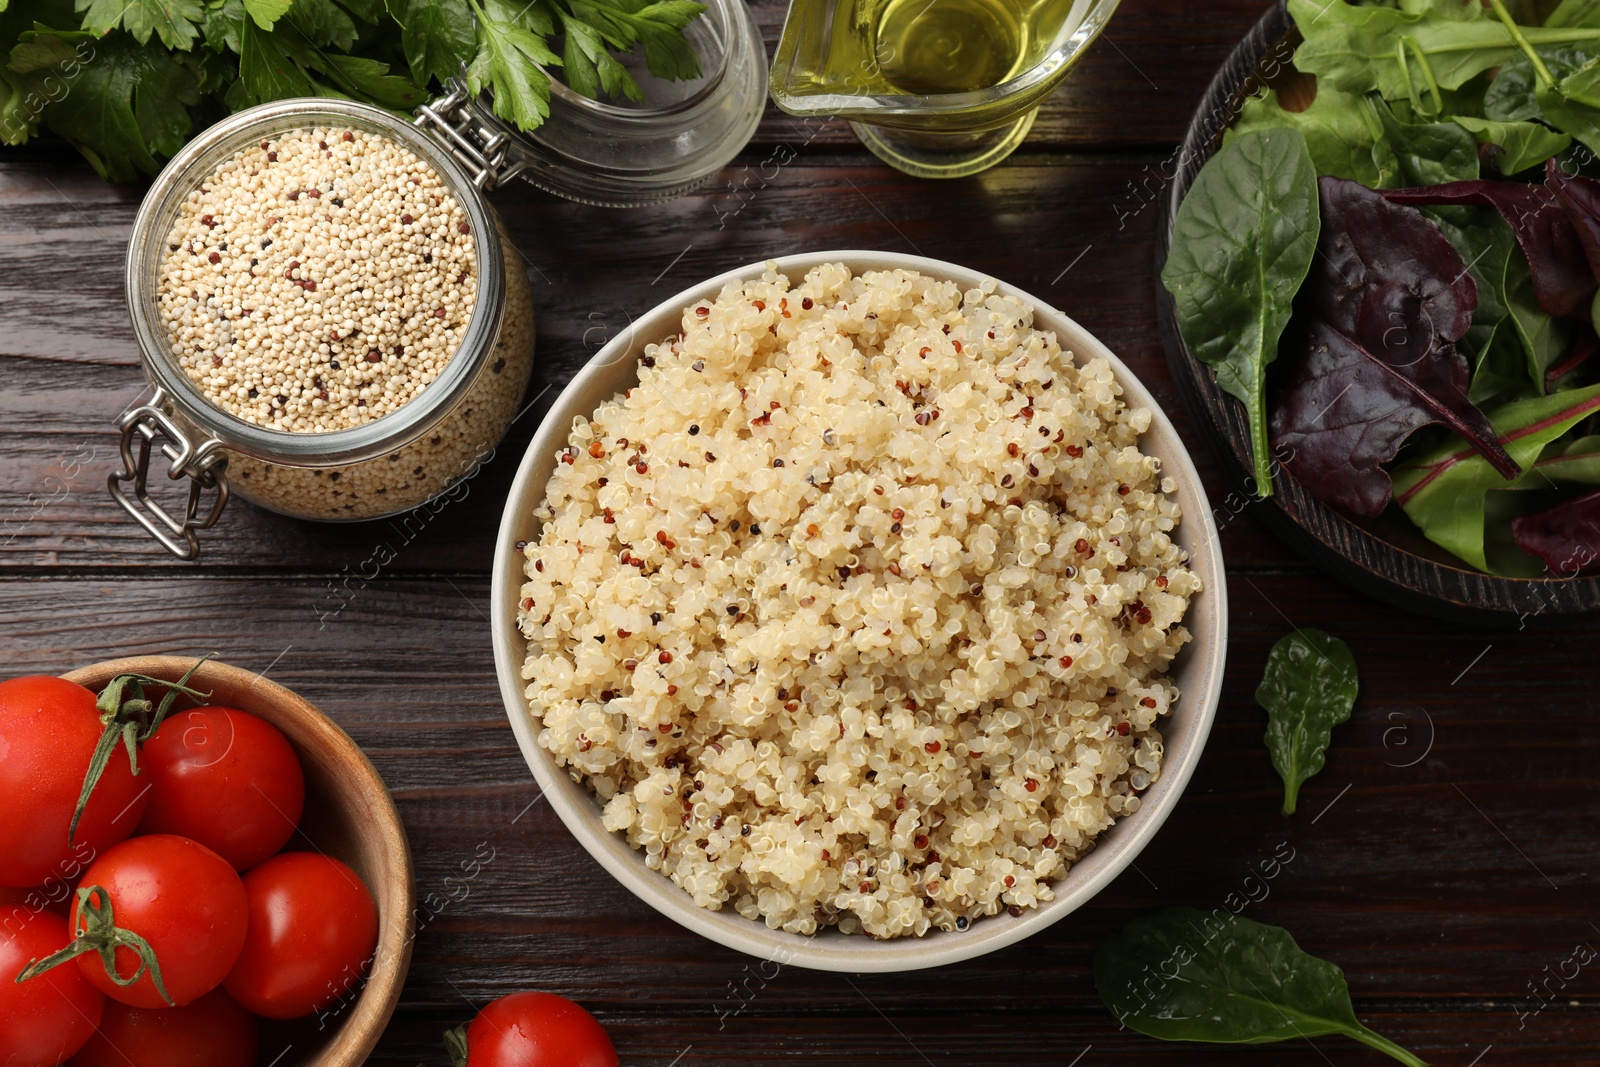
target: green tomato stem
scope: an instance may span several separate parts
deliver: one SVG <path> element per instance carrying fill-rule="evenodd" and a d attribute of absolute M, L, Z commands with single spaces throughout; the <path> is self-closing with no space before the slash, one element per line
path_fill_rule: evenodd
<path fill-rule="evenodd" d="M 1349 1036 L 1360 1042 L 1385 1054 L 1408 1067 L 1428 1067 L 1425 1061 L 1400 1046 L 1361 1025 L 1357 1030 L 1349 1032 Z"/>
<path fill-rule="evenodd" d="M 447 1031 L 444 1036 L 444 1043 L 452 1061 L 453 1067 L 468 1067 L 467 1027 L 463 1025 Z"/>
<path fill-rule="evenodd" d="M 117 675 L 99 694 L 96 703 L 104 729 L 91 759 L 69 827 L 69 846 L 74 842 L 77 827 L 95 788 L 120 741 L 126 749 L 132 774 L 139 775 L 138 749 L 159 727 L 180 693 L 196 699 L 206 699 L 210 695 L 186 686 L 199 667 L 217 653 L 209 653 L 200 659 L 176 682 L 135 674 Z M 153 705 L 144 695 L 143 684 L 168 687 L 159 705 Z M 123 693 L 131 689 L 132 695 L 125 697 Z"/>
<path fill-rule="evenodd" d="M 169 1006 L 175 1003 L 166 989 L 159 963 L 150 944 L 141 935 L 115 926 L 113 905 L 106 889 L 96 885 L 78 889 L 79 925 L 72 942 L 49 956 L 32 962 L 17 975 L 15 982 L 20 984 L 90 951 L 98 953 L 109 979 L 121 987 L 133 986 L 147 971 L 158 993 Z M 117 970 L 115 955 L 118 947 L 127 948 L 138 956 L 140 964 L 133 974 L 124 979 Z"/>

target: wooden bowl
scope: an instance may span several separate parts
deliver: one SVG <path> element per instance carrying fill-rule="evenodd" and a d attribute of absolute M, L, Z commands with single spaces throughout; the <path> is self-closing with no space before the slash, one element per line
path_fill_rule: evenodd
<path fill-rule="evenodd" d="M 239 667 L 208 660 L 188 684 L 209 695 L 208 704 L 232 707 L 258 716 L 279 729 L 291 743 L 303 769 L 306 787 L 304 816 L 287 849 L 323 852 L 351 866 L 371 891 L 379 912 L 379 941 L 366 982 L 323 1013 L 284 1024 L 261 1020 L 263 1063 L 278 1055 L 277 1067 L 353 1067 L 363 1063 L 378 1040 L 398 1001 L 410 960 L 413 938 L 414 890 L 410 852 L 399 815 L 381 778 L 356 743 L 314 705 L 282 686 Z M 63 678 L 98 692 L 117 674 L 134 673 L 175 680 L 194 663 L 193 657 L 141 656 L 106 661 L 67 673 Z M 180 700 L 172 715 L 194 703 Z"/>
<path fill-rule="evenodd" d="M 1600 611 L 1600 576 L 1565 579 L 1508 578 L 1481 573 L 1427 540 L 1394 505 L 1378 519 L 1362 518 L 1316 499 L 1281 466 L 1274 465 L 1274 495 L 1259 502 L 1253 513 L 1282 539 L 1340 579 L 1370 595 L 1406 609 L 1456 622 L 1518 627 L 1535 618 Z M 1160 327 L 1170 366 L 1185 405 L 1240 500 L 1254 500 L 1253 461 L 1244 406 L 1217 385 L 1213 372 L 1194 358 L 1180 336 L 1173 299 L 1158 279 L 1171 242 L 1176 211 L 1200 170 L 1220 146 L 1223 130 L 1233 121 L 1245 97 L 1269 82 L 1286 95 L 1309 103 L 1311 82 L 1287 66 L 1300 37 L 1283 7 L 1275 4 L 1240 42 L 1215 75 L 1193 119 L 1179 153 L 1162 224 L 1155 265 Z"/>
<path fill-rule="evenodd" d="M 1111 351 L 1073 320 L 1036 297 L 1001 281 L 997 291 L 1023 299 L 1035 308 L 1034 327 L 1055 332 L 1062 346 L 1080 359 L 1106 358 L 1129 404 L 1150 410 L 1151 424 L 1141 440 L 1140 449 L 1161 459 L 1163 472 L 1174 477 L 1183 517 L 1176 534 L 1204 588 L 1192 601 L 1184 621 L 1194 637 L 1167 672 L 1182 692 L 1170 716 L 1160 724 L 1167 751 L 1160 777 L 1142 796 L 1140 809 L 1119 819 L 1053 886 L 1055 898 L 1014 916 L 1003 913 L 973 922 L 969 930 L 878 940 L 829 928 L 811 936 L 771 929 L 728 908 L 715 912 L 696 906 L 691 895 L 646 864 L 644 854 L 602 824 L 600 802 L 539 744 L 521 676 L 527 648 L 516 622 L 526 559 L 516 543 L 538 538 L 539 524 L 533 516 L 576 416 L 590 416 L 599 404 L 637 383 L 638 360 L 646 344 L 678 332 L 683 309 L 701 300 L 714 300 L 728 281 L 759 275 L 767 264 L 797 281 L 816 265 L 841 261 L 855 272 L 907 268 L 974 289 L 987 276 L 956 264 L 902 254 L 858 249 L 797 254 L 734 269 L 681 292 L 631 321 L 629 328 L 603 347 L 557 399 L 529 446 L 508 497 L 497 542 L 491 595 L 495 659 L 502 695 L 517 741 L 547 800 L 577 840 L 621 884 L 671 920 L 729 948 L 783 964 L 850 973 L 902 971 L 956 963 L 1005 947 L 1060 921 L 1094 897 L 1133 862 L 1175 808 L 1199 760 L 1216 713 L 1224 671 L 1228 630 L 1227 587 L 1212 508 L 1185 446 L 1151 394 Z"/>

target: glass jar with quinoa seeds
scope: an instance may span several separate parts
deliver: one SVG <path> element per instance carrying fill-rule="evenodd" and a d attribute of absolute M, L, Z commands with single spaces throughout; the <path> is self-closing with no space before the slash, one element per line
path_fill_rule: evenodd
<path fill-rule="evenodd" d="M 198 553 L 197 531 L 213 524 L 231 492 L 277 512 L 326 522 L 373 519 L 411 509 L 455 485 L 485 460 L 517 414 L 533 362 L 533 300 L 523 264 L 480 191 L 493 180 L 484 170 L 469 173 L 453 140 L 360 102 L 320 99 L 279 101 L 238 113 L 193 140 L 157 178 L 136 219 L 126 266 L 127 299 L 153 395 L 121 418 L 123 469 L 110 478 L 110 491 L 125 510 L 175 554 L 192 560 Z M 169 479 L 188 479 L 188 502 L 178 514 L 151 498 L 151 459 L 158 453 L 167 459 Z"/>

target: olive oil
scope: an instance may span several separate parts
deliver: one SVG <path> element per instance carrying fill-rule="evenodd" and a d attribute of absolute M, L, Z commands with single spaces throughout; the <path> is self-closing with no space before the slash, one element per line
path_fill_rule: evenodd
<path fill-rule="evenodd" d="M 878 20 L 875 51 L 879 70 L 888 83 L 905 92 L 930 95 L 967 92 L 991 87 L 1005 81 L 1017 68 L 1024 55 L 1030 31 L 1015 0 L 890 0 Z"/>

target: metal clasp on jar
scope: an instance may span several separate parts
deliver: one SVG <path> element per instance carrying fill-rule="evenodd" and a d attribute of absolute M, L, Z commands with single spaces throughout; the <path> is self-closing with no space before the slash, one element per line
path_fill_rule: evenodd
<path fill-rule="evenodd" d="M 229 487 L 224 474 L 227 462 L 219 440 L 212 438 L 195 445 L 163 408 L 168 396 L 159 388 L 148 402 L 127 412 L 120 420 L 122 468 L 108 477 L 108 489 L 120 507 L 178 558 L 194 561 L 199 555 L 198 530 L 209 528 L 217 521 L 229 497 Z M 149 496 L 149 469 L 152 454 L 158 446 L 169 462 L 167 477 L 172 480 L 189 479 L 188 496 L 182 517 L 176 517 Z M 207 491 L 215 490 L 215 499 L 202 519 L 200 505 Z M 123 485 L 131 482 L 132 497 Z"/>
<path fill-rule="evenodd" d="M 419 106 L 415 111 L 414 125 L 432 134 L 468 170 L 474 187 L 490 192 L 498 185 L 520 174 L 526 168 L 526 161 L 512 152 L 511 137 L 483 121 L 474 98 L 460 78 L 452 78 L 446 95 Z"/>

